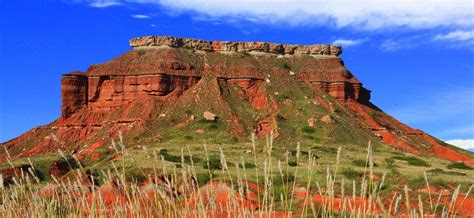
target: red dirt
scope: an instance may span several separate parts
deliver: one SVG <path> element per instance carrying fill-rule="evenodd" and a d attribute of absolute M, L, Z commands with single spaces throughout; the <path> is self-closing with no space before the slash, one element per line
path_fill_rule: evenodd
<path fill-rule="evenodd" d="M 99 148 L 102 144 L 103 143 L 99 141 L 97 142 L 96 142 L 90 146 L 85 150 L 82 151 L 78 157 L 79 158 L 81 158 L 88 154 L 92 153 L 95 149 Z"/>
<path fill-rule="evenodd" d="M 465 215 L 470 215 L 474 217 L 474 197 L 469 197 L 465 198 L 465 196 L 458 196 L 458 197 L 455 202 L 454 206 L 454 210 L 457 211 L 458 211 L 459 214 L 464 216 Z"/>
<path fill-rule="evenodd" d="M 370 208 L 369 205 L 369 200 L 358 197 L 355 200 L 351 198 L 347 201 L 345 206 L 348 210 L 349 211 L 355 211 L 359 210 L 363 211 L 365 206 L 365 211 L 372 213 L 378 213 L 382 212 L 381 208 L 374 202 L 372 202 Z M 344 206 L 344 200 L 341 199 L 336 197 L 332 203 L 330 201 L 328 197 L 326 196 L 322 196 L 318 194 L 314 194 L 316 195 L 313 195 L 312 200 L 317 204 L 321 205 L 325 205 L 328 207 L 331 205 L 332 210 L 336 211 L 341 210 Z"/>

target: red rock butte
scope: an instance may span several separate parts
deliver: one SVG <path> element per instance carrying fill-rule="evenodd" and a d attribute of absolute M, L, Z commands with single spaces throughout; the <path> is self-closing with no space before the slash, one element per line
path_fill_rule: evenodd
<path fill-rule="evenodd" d="M 317 110 L 336 115 L 326 115 L 323 122 L 359 129 L 368 135 L 366 140 L 379 140 L 398 149 L 417 154 L 431 154 L 454 161 L 463 161 L 470 164 L 474 163 L 471 157 L 419 130 L 412 129 L 384 113 L 370 102 L 370 91 L 347 69 L 339 55 L 343 52 L 340 46 L 320 44 L 312 45 L 293 45 L 263 42 L 244 42 L 212 41 L 164 36 L 147 36 L 130 39 L 130 44 L 133 49 L 105 63 L 93 65 L 85 72 L 74 72 L 63 75 L 61 84 L 62 98 L 62 116 L 50 124 L 35 128 L 20 136 L 3 144 L 13 156 L 20 157 L 51 152 L 66 147 L 81 155 L 91 154 L 97 148 L 106 144 L 121 131 L 138 139 L 148 139 L 152 142 L 159 142 L 162 133 L 168 129 L 192 126 L 193 120 L 204 111 L 212 112 L 225 123 L 219 129 L 237 137 L 245 138 L 253 132 L 262 137 L 272 131 L 276 137 L 293 137 L 282 130 L 288 127 L 280 120 L 292 119 L 315 124 L 311 110 Z M 295 98 L 305 97 L 305 102 L 313 102 L 306 107 L 310 112 L 295 109 L 290 97 L 283 94 L 301 92 Z M 351 118 L 332 122 L 330 116 Z M 4 158 L 6 153 L 0 153 L 0 158 Z M 245 113 L 251 110 L 256 113 L 252 114 Z M 250 109 L 242 110 L 248 104 Z M 205 130 L 195 130 L 201 133 Z"/>

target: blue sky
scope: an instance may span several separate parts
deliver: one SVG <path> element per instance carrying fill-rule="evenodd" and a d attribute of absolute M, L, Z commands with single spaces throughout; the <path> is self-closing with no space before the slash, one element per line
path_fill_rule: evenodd
<path fill-rule="evenodd" d="M 199 38 L 211 40 L 262 41 L 301 44 L 334 43 L 344 46 L 343 58 L 347 66 L 373 93 L 372 101 L 385 111 L 413 127 L 421 129 L 444 140 L 458 139 L 453 142 L 465 148 L 474 148 L 474 64 L 474 3 L 469 0 L 417 0 L 375 0 L 355 1 L 343 0 L 321 1 L 261 1 L 141 0 L 47 0 L 41 1 L 18 0 L 0 2 L 0 61 L 2 72 L 0 82 L 0 142 L 8 140 L 36 126 L 48 124 L 60 116 L 60 75 L 75 70 L 85 71 L 90 64 L 105 62 L 129 50 L 128 40 L 133 37 L 145 35 L 167 35 Z"/>

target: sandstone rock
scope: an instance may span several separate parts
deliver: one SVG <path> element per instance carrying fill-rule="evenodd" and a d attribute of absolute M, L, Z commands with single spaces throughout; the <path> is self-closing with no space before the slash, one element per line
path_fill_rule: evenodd
<path fill-rule="evenodd" d="M 326 115 L 322 116 L 320 120 L 326 124 L 330 124 L 335 123 L 334 119 L 329 115 Z"/>
<path fill-rule="evenodd" d="M 311 118 L 307 120 L 308 124 L 308 126 L 313 127 L 316 125 L 317 120 L 313 118 Z"/>
<path fill-rule="evenodd" d="M 206 110 L 203 114 L 204 119 L 209 121 L 213 121 L 216 120 L 216 115 L 214 113 L 207 111 Z"/>
<path fill-rule="evenodd" d="M 259 121 L 259 122 L 254 128 L 257 135 L 262 137 L 266 137 L 266 135 L 270 136 L 271 135 L 275 138 L 279 136 L 278 126 L 275 117 L 275 115 L 270 115 L 270 116 L 264 119 Z"/>
<path fill-rule="evenodd" d="M 293 45 L 262 42 L 240 42 L 218 41 L 211 41 L 195 39 L 164 36 L 147 36 L 141 37 L 134 38 L 129 41 L 131 46 L 135 48 L 159 46 L 178 47 L 192 48 L 196 50 L 220 52 L 224 51 L 253 52 L 260 52 L 278 54 L 313 55 L 330 55 L 337 56 L 342 53 L 342 47 L 335 45 L 331 45 L 319 44 L 306 46 L 300 45 Z"/>
<path fill-rule="evenodd" d="M 195 133 L 201 134 L 205 133 L 205 130 L 203 129 L 197 129 L 196 128 Z"/>
<path fill-rule="evenodd" d="M 70 164 L 75 165 L 75 163 L 69 163 L 64 160 L 60 159 L 62 160 L 55 161 L 52 163 L 49 172 L 49 174 L 54 176 L 54 177 L 58 178 L 68 173 L 71 169 Z"/>

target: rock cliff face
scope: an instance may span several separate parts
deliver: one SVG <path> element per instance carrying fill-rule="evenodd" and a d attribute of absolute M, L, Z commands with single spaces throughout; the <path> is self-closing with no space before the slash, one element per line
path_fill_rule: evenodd
<path fill-rule="evenodd" d="M 130 45 L 135 48 L 151 47 L 158 46 L 165 46 L 177 48 L 178 47 L 185 47 L 203 51 L 226 52 L 226 51 L 233 52 L 260 52 L 276 54 L 303 55 L 333 55 L 337 56 L 342 53 L 342 48 L 339 46 L 323 44 L 318 44 L 309 46 L 281 44 L 264 42 L 241 42 L 219 41 L 210 41 L 197 39 L 181 38 L 162 36 L 146 36 L 135 38 L 130 40 Z"/>
<path fill-rule="evenodd" d="M 159 97 L 168 95 L 171 93 L 179 94 L 195 84 L 199 81 L 200 77 L 171 75 L 166 74 L 132 75 L 97 75 L 91 74 L 85 75 L 75 73 L 63 75 L 62 81 L 62 98 L 63 102 L 62 109 L 62 117 L 67 118 L 82 108 L 85 108 L 90 111 L 104 111 L 109 112 L 120 108 L 134 100 L 138 99 Z"/>
<path fill-rule="evenodd" d="M 107 144 L 120 131 L 130 136 L 131 140 L 158 143 L 167 140 L 170 131 L 184 131 L 204 135 L 217 130 L 205 130 L 202 125 L 213 126 L 228 137 L 243 141 L 252 132 L 262 137 L 272 132 L 275 138 L 298 140 L 293 131 L 310 120 L 314 128 L 318 127 L 323 131 L 332 131 L 334 126 L 359 129 L 365 140 L 378 141 L 412 153 L 430 153 L 443 158 L 471 163 L 473 159 L 451 148 L 421 131 L 412 129 L 384 113 L 370 102 L 370 92 L 353 76 L 338 56 L 342 53 L 342 47 L 330 45 L 291 45 L 261 42 L 226 42 L 158 36 L 148 36 L 131 39 L 130 44 L 134 49 L 106 63 L 91 66 L 86 72 L 74 72 L 63 75 L 61 84 L 62 98 L 62 117 L 50 124 L 37 128 L 3 144 L 15 158 L 55 151 L 59 148 L 70 150 L 81 157 L 93 154 L 96 149 Z M 216 114 L 217 119 L 210 124 L 198 117 L 206 111 Z M 355 134 L 348 131 L 334 132 L 330 142 L 337 142 L 338 134 Z M 312 117 L 323 116 L 336 121 L 319 123 Z M 1 152 L 0 158 L 4 158 L 6 154 Z"/>

